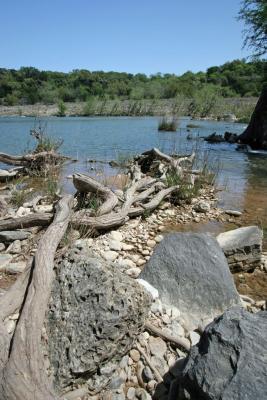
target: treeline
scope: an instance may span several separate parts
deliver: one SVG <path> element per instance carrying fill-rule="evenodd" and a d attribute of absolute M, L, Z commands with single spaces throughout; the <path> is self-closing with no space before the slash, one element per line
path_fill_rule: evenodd
<path fill-rule="evenodd" d="M 67 73 L 47 71 L 41 71 L 32 67 L 23 67 L 18 70 L 0 68 L 0 105 L 20 105 L 40 103 L 49 104 L 64 102 L 89 101 L 93 98 L 112 100 L 117 99 L 129 99 L 133 100 L 152 99 L 168 99 L 183 96 L 191 98 L 198 94 L 211 94 L 226 97 L 248 97 L 259 96 L 264 78 L 264 69 L 267 63 L 263 61 L 247 62 L 243 60 L 237 60 L 209 68 L 205 72 L 194 73 L 189 71 L 180 76 L 172 74 L 157 74 L 148 76 L 144 74 L 135 74 L 112 72 L 77 70 Z"/>

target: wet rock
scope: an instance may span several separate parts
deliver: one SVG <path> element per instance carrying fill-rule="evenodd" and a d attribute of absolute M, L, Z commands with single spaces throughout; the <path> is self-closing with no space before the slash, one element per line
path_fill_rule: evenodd
<path fill-rule="evenodd" d="M 55 280 L 45 325 L 48 338 L 48 352 L 56 386 L 63 387 L 71 383 L 76 379 L 85 380 L 94 375 L 101 367 L 102 373 L 107 362 L 111 360 L 113 365 L 117 365 L 121 362 L 122 356 L 130 350 L 136 337 L 140 334 L 150 306 L 151 298 L 142 288 L 139 284 L 119 271 L 117 267 L 108 264 L 101 259 L 91 258 L 90 254 L 83 257 L 80 261 L 70 262 L 67 258 L 61 262 L 57 270 L 57 276 Z"/>
<path fill-rule="evenodd" d="M 207 326 L 198 345 L 193 347 L 190 352 L 188 359 L 180 380 L 180 388 L 187 391 L 191 400 L 207 399 L 208 400 L 235 400 L 244 399 L 248 400 L 263 399 L 267 398 L 267 387 L 266 383 L 267 369 L 266 358 L 267 360 L 267 337 L 265 333 L 267 330 L 267 311 L 261 311 L 255 314 L 252 314 L 239 307 L 234 307 L 226 312 L 212 323 Z"/>
<path fill-rule="evenodd" d="M 189 330 L 197 328 L 200 322 L 208 318 L 213 318 L 221 313 L 226 309 L 233 305 L 240 304 L 240 299 L 233 282 L 226 259 L 217 241 L 210 236 L 205 234 L 187 233 L 175 233 L 166 235 L 164 239 L 155 249 L 151 258 L 140 275 L 140 278 L 146 280 L 153 286 L 158 289 L 160 298 L 165 304 L 177 307 L 181 313 L 181 316 Z"/>
<path fill-rule="evenodd" d="M 0 234 L 0 241 L 7 242 L 11 242 L 17 240 L 24 240 L 29 238 L 31 234 L 29 232 L 22 230 L 16 230 L 12 231 L 1 231 Z"/>

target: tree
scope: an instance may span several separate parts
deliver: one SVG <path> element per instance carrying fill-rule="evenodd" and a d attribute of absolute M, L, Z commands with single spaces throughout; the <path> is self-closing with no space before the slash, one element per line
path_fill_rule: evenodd
<path fill-rule="evenodd" d="M 254 56 L 261 56 L 267 53 L 267 0 L 243 0 L 242 6 L 238 17 L 246 23 L 244 46 L 246 46 L 254 49 Z M 266 63 L 265 66 L 265 71 L 263 87 L 260 97 L 253 113 L 249 124 L 245 131 L 237 138 L 243 143 L 248 144 L 253 148 L 258 148 L 267 149 L 267 76 Z"/>

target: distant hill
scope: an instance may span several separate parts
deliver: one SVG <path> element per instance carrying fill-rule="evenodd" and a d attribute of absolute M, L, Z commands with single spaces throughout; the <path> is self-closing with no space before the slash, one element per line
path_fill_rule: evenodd
<path fill-rule="evenodd" d="M 41 103 L 46 104 L 54 104 L 61 101 L 66 102 L 89 102 L 94 98 L 110 100 L 119 99 L 124 100 L 129 99 L 133 100 L 152 99 L 168 99 L 183 96 L 187 98 L 192 98 L 198 93 L 218 95 L 224 97 L 248 97 L 259 96 L 264 78 L 264 68 L 267 63 L 263 61 L 247 62 L 243 60 L 235 60 L 222 65 L 208 68 L 206 72 L 193 73 L 189 71 L 180 76 L 172 74 L 158 74 L 149 76 L 140 73 L 135 75 L 127 73 L 79 70 L 74 70 L 68 73 L 47 71 L 41 71 L 32 67 L 23 67 L 18 70 L 0 68 L 0 105 L 20 105 Z"/>

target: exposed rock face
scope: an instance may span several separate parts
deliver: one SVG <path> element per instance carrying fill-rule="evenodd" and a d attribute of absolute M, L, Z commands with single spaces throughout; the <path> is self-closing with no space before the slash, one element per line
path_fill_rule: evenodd
<path fill-rule="evenodd" d="M 85 381 L 102 367 L 110 360 L 114 363 L 119 362 L 121 358 L 131 347 L 136 336 L 141 332 L 143 324 L 149 310 L 151 299 L 149 295 L 138 283 L 123 274 L 103 260 L 86 256 L 83 260 L 79 255 L 80 260 L 72 261 L 65 259 L 59 266 L 56 280 L 52 291 L 52 295 L 45 325 L 48 338 L 48 354 L 56 386 L 61 388 L 69 385 L 73 381 L 79 378 Z"/>
<path fill-rule="evenodd" d="M 248 400 L 263 399 L 267 399 L 267 365 L 266 361 L 267 357 L 267 311 L 261 311 L 255 314 L 252 314 L 238 307 L 234 307 L 226 312 L 207 327 L 204 332 L 198 345 L 192 348 L 186 365 L 182 375 L 181 385 L 190 395 L 190 400 L 237 400 L 244 399 Z"/>
<path fill-rule="evenodd" d="M 216 240 L 210 236 L 205 234 L 187 233 L 174 233 L 165 236 L 164 240 L 157 246 L 151 258 L 140 275 L 141 278 L 147 281 L 153 286 L 158 289 L 160 297 L 163 303 L 176 306 L 181 311 L 181 315 L 185 322 L 189 330 L 194 329 L 203 321 L 212 319 L 216 316 L 220 315 L 224 310 L 234 305 L 240 304 L 239 296 L 237 292 L 225 257 Z"/>
<path fill-rule="evenodd" d="M 262 239 L 263 235 L 262 231 L 256 226 L 248 226 L 222 233 L 217 236 L 217 240 L 224 253 L 227 258 L 228 263 L 231 271 L 233 273 L 241 271 L 253 271 L 257 267 L 261 265 L 262 245 Z"/>

